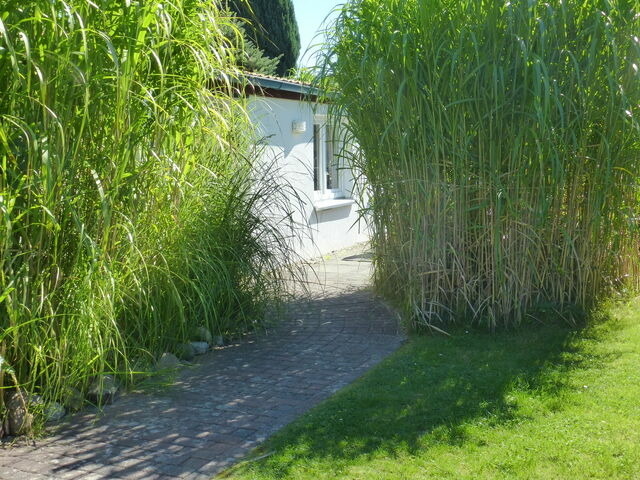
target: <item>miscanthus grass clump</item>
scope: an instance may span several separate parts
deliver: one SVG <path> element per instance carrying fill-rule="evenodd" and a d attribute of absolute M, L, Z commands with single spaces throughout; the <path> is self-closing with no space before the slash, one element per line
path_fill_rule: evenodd
<path fill-rule="evenodd" d="M 516 0 L 509 2 L 458 0 L 353 0 L 344 7 L 335 27 L 325 67 L 328 83 L 338 85 L 333 98 L 360 147 L 361 157 L 352 159 L 370 181 L 377 287 L 396 300 L 414 324 L 436 327 L 464 319 L 493 327 L 512 325 L 550 310 L 572 320 L 612 292 L 637 284 L 639 127 L 640 109 L 640 2 L 625 0 Z"/>
<path fill-rule="evenodd" d="M 281 230 L 259 214 L 267 206 L 272 215 L 287 214 L 279 186 L 253 169 L 252 139 L 242 103 L 231 94 L 237 39 L 226 39 L 222 32 L 235 32 L 211 0 L 92 2 L 77 0 L 37 0 L 26 2 L 9 0 L 0 9 L 0 353 L 0 388 L 13 389 L 19 384 L 26 390 L 63 403 L 70 387 L 82 391 L 97 374 L 114 373 L 126 377 L 153 361 L 154 357 L 187 340 L 201 325 L 220 336 L 252 329 L 263 319 L 263 312 L 284 291 L 283 268 L 289 251 Z"/>

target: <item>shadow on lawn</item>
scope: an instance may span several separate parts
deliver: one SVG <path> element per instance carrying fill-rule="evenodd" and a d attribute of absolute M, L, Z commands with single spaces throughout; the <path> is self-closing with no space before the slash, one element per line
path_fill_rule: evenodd
<path fill-rule="evenodd" d="M 515 418 L 516 401 L 512 394 L 514 390 L 540 390 L 562 409 L 562 391 L 567 371 L 578 367 L 588 358 L 590 365 L 594 359 L 591 353 L 583 351 L 575 340 L 592 334 L 590 329 L 576 331 L 560 325 L 542 325 L 516 331 L 493 334 L 461 331 L 450 337 L 427 337 L 415 338 L 399 352 L 365 377 L 295 423 L 264 446 L 262 451 L 288 451 L 285 455 L 254 464 L 251 468 L 255 471 L 277 469 L 279 475 L 285 475 L 295 463 L 324 458 L 339 462 L 380 452 L 391 458 L 400 453 L 415 454 L 433 445 L 462 445 L 468 440 L 465 425 L 474 421 L 489 425 L 507 424 Z"/>

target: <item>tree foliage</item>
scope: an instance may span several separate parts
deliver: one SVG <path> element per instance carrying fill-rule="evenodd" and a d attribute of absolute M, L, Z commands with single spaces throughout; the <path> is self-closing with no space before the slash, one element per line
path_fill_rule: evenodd
<path fill-rule="evenodd" d="M 230 10 L 223 11 L 223 15 L 229 19 L 228 25 L 224 30 L 225 35 L 229 38 L 232 43 L 234 50 L 234 55 L 237 65 L 245 71 L 250 72 L 268 75 L 275 75 L 283 54 L 273 57 L 267 56 L 264 51 L 257 46 L 249 37 L 246 30 L 246 22 L 237 17 L 236 13 Z"/>
<path fill-rule="evenodd" d="M 250 40 L 271 59 L 281 57 L 275 73 L 282 76 L 295 66 L 300 49 L 300 38 L 292 0 L 229 0 L 228 5 L 238 16 L 247 20 L 246 30 Z"/>

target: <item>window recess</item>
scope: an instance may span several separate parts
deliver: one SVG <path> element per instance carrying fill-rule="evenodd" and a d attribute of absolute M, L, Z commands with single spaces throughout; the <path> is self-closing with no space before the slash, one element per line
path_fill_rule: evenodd
<path fill-rule="evenodd" d="M 317 199 L 344 198 L 344 193 L 342 190 L 342 184 L 339 165 L 339 158 L 337 154 L 338 149 L 334 137 L 334 127 L 326 121 L 326 117 L 317 117 L 314 123 L 313 130 L 313 157 L 314 161 L 313 172 L 314 189 Z"/>

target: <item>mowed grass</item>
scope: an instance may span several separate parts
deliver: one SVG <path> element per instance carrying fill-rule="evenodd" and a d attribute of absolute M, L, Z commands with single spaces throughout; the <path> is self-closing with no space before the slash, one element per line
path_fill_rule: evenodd
<path fill-rule="evenodd" d="M 609 309 L 606 318 L 578 331 L 554 324 L 491 335 L 480 331 L 457 331 L 450 337 L 418 337 L 361 379 L 270 439 L 253 457 L 268 455 L 263 459 L 245 462 L 223 475 L 235 479 L 417 479 L 421 478 L 456 479 L 511 479 L 640 478 L 640 301 Z"/>

